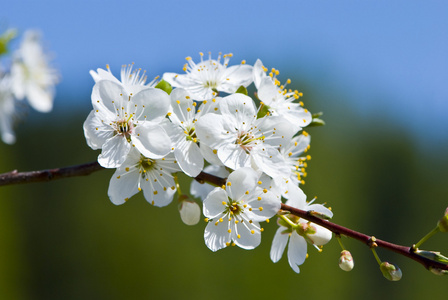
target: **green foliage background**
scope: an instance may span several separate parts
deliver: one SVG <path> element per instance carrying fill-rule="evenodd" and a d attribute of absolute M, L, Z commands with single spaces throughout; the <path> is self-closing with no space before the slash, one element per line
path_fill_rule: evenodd
<path fill-rule="evenodd" d="M 291 270 L 285 256 L 275 265 L 269 259 L 270 244 L 276 229 L 275 222 L 266 224 L 261 246 L 252 251 L 232 247 L 213 253 L 205 246 L 203 239 L 204 222 L 190 228 L 181 222 L 175 201 L 166 208 L 157 208 L 147 204 L 142 195 L 134 196 L 126 205 L 114 206 L 107 197 L 107 187 L 114 170 L 104 170 L 88 176 L 43 183 L 2 187 L 0 193 L 0 299 L 224 299 L 287 298 L 340 299 L 417 299 L 432 295 L 446 295 L 448 289 L 447 278 L 434 276 L 417 263 L 391 253 L 379 250 L 380 258 L 399 264 L 404 274 L 401 282 L 390 282 L 383 278 L 369 249 L 358 242 L 344 238 L 345 245 L 352 253 L 356 262 L 354 270 L 348 273 L 338 269 L 339 244 L 334 240 L 320 253 L 309 247 L 309 257 L 298 275 Z M 313 112 L 324 111 L 326 126 L 307 130 L 312 136 L 307 182 L 303 187 L 309 198 L 318 196 L 318 203 L 326 202 L 334 211 L 334 222 L 383 239 L 406 245 L 415 243 L 434 226 L 447 205 L 448 183 L 446 141 L 419 149 L 412 133 L 396 126 L 393 121 L 382 118 L 381 113 L 369 119 L 360 118 L 345 97 L 326 94 L 317 83 L 300 82 L 306 106 Z M 15 169 L 25 171 L 74 165 L 95 160 L 98 153 L 87 147 L 81 126 L 91 108 L 86 106 L 73 113 L 60 109 L 46 115 L 30 112 L 32 118 L 17 128 L 18 143 L 14 146 L 0 145 L 0 173 Z M 448 253 L 448 235 L 439 235 L 424 245 L 428 248 Z M 188 190 L 188 182 L 183 181 L 184 190 Z"/>

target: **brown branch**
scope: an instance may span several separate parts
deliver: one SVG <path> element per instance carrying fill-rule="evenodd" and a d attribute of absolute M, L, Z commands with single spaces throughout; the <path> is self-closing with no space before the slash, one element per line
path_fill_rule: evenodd
<path fill-rule="evenodd" d="M 0 175 L 0 186 L 36 182 L 42 182 L 76 176 L 84 176 L 103 169 L 96 161 L 94 162 L 69 167 L 27 172 L 19 172 L 16 170 L 6 173 Z M 310 212 L 305 211 L 286 205 L 282 203 L 281 209 L 291 213 L 328 229 L 337 235 L 343 235 L 355 239 L 364 243 L 371 248 L 372 245 L 372 237 L 328 221 L 315 216 Z M 389 250 L 407 257 L 418 262 L 428 269 L 433 268 L 444 270 L 448 270 L 448 265 L 430 259 L 416 254 L 413 247 L 402 246 L 378 239 L 375 239 L 375 244 L 379 247 Z M 195 178 L 198 182 L 205 183 L 210 183 L 216 186 L 221 186 L 226 183 L 226 178 L 222 178 L 203 172 L 202 172 Z"/>
<path fill-rule="evenodd" d="M 329 230 L 338 235 L 343 235 L 355 239 L 364 243 L 371 248 L 373 237 L 350 229 L 328 221 L 317 217 L 311 214 L 311 212 L 302 210 L 286 205 L 282 203 L 281 209 L 290 212 L 295 215 L 319 225 Z M 416 254 L 413 247 L 408 247 L 395 244 L 375 238 L 374 241 L 378 247 L 384 248 L 393 252 L 400 254 L 418 262 L 428 269 L 431 267 L 437 269 L 448 270 L 448 265 L 434 261 L 425 257 Z"/>
<path fill-rule="evenodd" d="M 61 168 L 43 170 L 37 171 L 23 172 L 19 172 L 16 170 L 6 173 L 0 174 L 0 186 L 8 185 L 21 184 L 36 182 L 42 182 L 65 178 L 68 177 L 89 175 L 94 172 L 104 168 L 99 165 L 97 161 L 89 163 L 79 165 Z"/>

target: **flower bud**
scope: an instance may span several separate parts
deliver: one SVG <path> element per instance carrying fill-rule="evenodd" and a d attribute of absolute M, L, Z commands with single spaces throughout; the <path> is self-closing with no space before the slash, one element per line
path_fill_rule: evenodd
<path fill-rule="evenodd" d="M 444 270 L 437 268 L 430 267 L 429 269 L 433 274 L 441 276 L 446 275 L 448 274 L 448 271 L 446 270 Z"/>
<path fill-rule="evenodd" d="M 184 223 L 188 225 L 194 225 L 198 223 L 200 219 L 201 210 L 200 209 L 199 205 L 195 202 L 189 199 L 186 195 L 182 195 L 179 199 L 179 210 L 181 218 Z"/>
<path fill-rule="evenodd" d="M 439 220 L 438 225 L 440 231 L 443 232 L 448 232 L 448 208 L 447 208 L 443 217 Z"/>
<path fill-rule="evenodd" d="M 397 281 L 401 279 L 402 277 L 402 273 L 400 269 L 395 265 L 388 262 L 382 262 L 380 266 L 380 269 L 383 274 L 383 276 L 387 279 L 391 281 Z"/>
<path fill-rule="evenodd" d="M 339 266 L 342 270 L 346 271 L 350 271 L 353 269 L 354 265 L 354 261 L 352 256 L 350 252 L 346 250 L 343 250 L 341 253 L 339 260 Z"/>

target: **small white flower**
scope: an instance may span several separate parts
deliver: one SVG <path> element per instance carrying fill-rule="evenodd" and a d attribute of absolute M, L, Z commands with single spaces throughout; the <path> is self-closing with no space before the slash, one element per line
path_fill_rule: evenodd
<path fill-rule="evenodd" d="M 108 194 L 112 203 L 119 205 L 124 203 L 134 195 L 142 190 L 146 200 L 153 205 L 160 207 L 166 206 L 171 202 L 176 191 L 176 186 L 172 174 L 180 170 L 172 154 L 160 159 L 151 159 L 144 156 L 135 149 L 132 149 L 124 163 L 118 168 L 112 177 L 109 185 Z"/>
<path fill-rule="evenodd" d="M 198 146 L 199 142 L 195 132 L 196 114 L 196 104 L 191 98 L 189 93 L 185 89 L 177 88 L 172 91 L 171 95 L 171 102 L 172 112 L 169 113 L 169 117 L 172 122 L 171 129 L 169 133 L 172 141 L 173 142 L 174 154 L 180 166 L 184 173 L 191 177 L 196 177 L 202 170 L 204 166 L 204 159 Z"/>
<path fill-rule="evenodd" d="M 184 70 L 188 74 L 165 73 L 162 78 L 174 87 L 179 87 L 184 88 L 190 92 L 194 100 L 201 101 L 211 99 L 217 95 L 214 91 L 229 93 L 234 93 L 241 86 L 246 87 L 252 83 L 252 66 L 246 65 L 244 61 L 239 65 L 228 67 L 228 63 L 233 54 L 225 54 L 223 63 L 221 65 L 221 54 L 216 61 L 212 59 L 209 53 L 209 60 L 203 60 L 203 54 L 201 53 L 201 63 L 195 64 L 190 56 L 186 58 L 188 63 L 184 65 Z"/>
<path fill-rule="evenodd" d="M 11 81 L 9 76 L 5 76 L 1 77 L 1 72 L 0 75 L 0 129 L 3 142 L 9 144 L 13 144 L 16 140 L 14 132 L 12 128 L 12 124 L 14 119 L 15 111 L 15 101 L 12 95 L 11 86 Z"/>
<path fill-rule="evenodd" d="M 12 86 L 14 95 L 19 101 L 26 97 L 31 106 L 38 111 L 43 112 L 50 112 L 53 106 L 55 84 L 58 82 L 58 75 L 57 71 L 48 65 L 49 58 L 44 54 L 40 40 L 40 35 L 37 31 L 29 30 L 24 33 L 24 37 L 20 47 L 14 54 L 14 60 L 11 69 Z"/>
<path fill-rule="evenodd" d="M 171 140 L 160 124 L 164 120 L 169 108 L 170 102 L 168 94 L 159 89 L 147 88 L 135 94 L 128 94 L 122 86 L 112 81 L 106 80 L 101 80 L 93 86 L 92 97 L 93 109 L 84 123 L 84 131 L 88 145 L 93 149 L 103 149 L 97 161 L 105 168 L 115 168 L 121 165 L 132 147 L 138 149 L 144 156 L 157 159 L 166 156 L 171 150 Z"/>
<path fill-rule="evenodd" d="M 307 132 L 303 131 L 301 135 L 296 136 L 285 145 L 280 148 L 280 154 L 282 155 L 290 169 L 290 173 L 289 176 L 283 178 L 279 177 L 275 178 L 276 183 L 281 189 L 283 191 L 282 196 L 289 199 L 288 189 L 294 189 L 297 185 L 306 183 L 303 178 L 307 176 L 306 170 L 307 164 L 307 160 L 311 159 L 311 156 L 300 156 L 305 152 L 309 150 L 310 146 L 310 141 L 311 137 Z"/>
<path fill-rule="evenodd" d="M 325 244 L 332 238 L 332 232 L 316 224 L 309 222 L 294 215 L 291 214 L 286 217 L 293 223 L 297 225 L 294 226 L 279 217 L 278 222 L 280 226 L 274 237 L 270 253 L 271 260 L 275 263 L 279 261 L 289 241 L 288 254 L 288 261 L 291 267 L 296 273 L 300 272 L 299 266 L 305 261 L 307 254 L 307 242 L 308 242 L 315 246 L 320 246 Z M 297 189 L 292 191 L 292 194 L 290 198 L 285 204 L 287 205 L 307 211 L 314 211 L 330 217 L 333 215 L 331 211 L 322 205 L 318 204 L 306 203 L 306 196 L 297 186 Z"/>
<path fill-rule="evenodd" d="M 262 228 L 260 227 L 259 222 L 265 221 L 274 216 L 280 208 L 281 204 L 280 199 L 266 189 L 263 189 L 258 186 L 258 177 L 257 172 L 250 168 L 241 168 L 231 173 L 227 181 L 225 189 L 221 188 L 215 188 L 204 201 L 203 206 L 203 213 L 208 219 L 208 224 L 205 230 L 204 236 L 207 247 L 213 251 L 216 251 L 230 245 L 237 245 L 244 249 L 252 249 L 260 245 Z"/>
<path fill-rule="evenodd" d="M 224 165 L 234 170 L 243 167 L 255 167 L 272 177 L 281 176 L 289 176 L 290 170 L 278 149 L 282 144 L 286 143 L 296 132 L 292 126 L 286 121 L 277 117 L 273 117 L 257 119 L 257 112 L 254 104 L 251 98 L 242 94 L 234 94 L 221 99 L 219 103 L 219 110 L 221 114 L 207 114 L 201 117 L 196 124 L 196 133 L 202 143 L 208 146 L 216 151 L 219 158 Z"/>
<path fill-rule="evenodd" d="M 112 73 L 108 64 L 106 67 L 107 71 L 103 69 L 98 68 L 96 72 L 91 69 L 90 74 L 96 83 L 101 80 L 109 80 L 122 85 L 126 89 L 128 93 L 136 93 L 146 87 L 154 87 L 157 85 L 159 76 L 158 75 L 155 79 L 148 83 L 146 83 L 147 78 L 145 70 L 140 75 L 141 69 L 133 70 L 133 63 L 128 65 L 122 65 L 120 80 L 115 77 Z"/>
<path fill-rule="evenodd" d="M 274 83 L 270 77 L 262 78 L 257 94 L 258 97 L 268 109 L 271 115 L 281 117 L 288 121 L 292 126 L 296 127 L 296 130 L 300 130 L 310 124 L 312 120 L 312 116 L 310 112 L 302 107 L 302 103 L 292 102 L 299 98 L 299 91 L 287 91 L 284 87 Z"/>

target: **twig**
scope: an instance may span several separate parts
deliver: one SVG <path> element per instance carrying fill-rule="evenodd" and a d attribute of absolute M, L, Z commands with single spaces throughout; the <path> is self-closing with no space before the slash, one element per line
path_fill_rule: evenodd
<path fill-rule="evenodd" d="M 76 176 L 84 176 L 103 169 L 96 161 L 94 162 L 69 167 L 27 172 L 19 172 L 16 170 L 6 173 L 0 175 L 0 186 L 29 183 L 34 182 L 42 182 Z M 336 234 L 347 236 L 362 242 L 370 247 L 372 237 L 317 217 L 313 215 L 310 211 L 305 211 L 286 205 L 282 203 L 281 209 L 326 228 Z M 430 259 L 419 255 L 415 252 L 413 247 L 408 247 L 391 243 L 376 238 L 375 242 L 377 246 L 389 250 L 407 257 L 421 264 L 428 269 L 432 268 L 444 270 L 448 270 L 448 265 Z M 202 172 L 194 179 L 204 184 L 206 182 L 218 186 L 225 184 L 226 179 Z"/>

